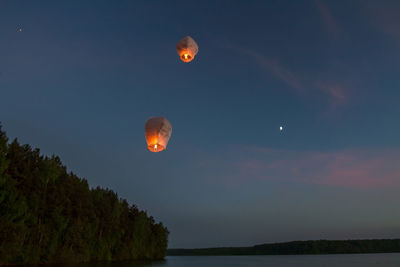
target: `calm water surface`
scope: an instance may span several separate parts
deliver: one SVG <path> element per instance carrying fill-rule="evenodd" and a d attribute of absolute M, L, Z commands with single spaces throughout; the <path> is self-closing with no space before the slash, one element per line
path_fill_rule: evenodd
<path fill-rule="evenodd" d="M 161 262 L 145 263 L 120 262 L 112 263 L 100 263 L 69 265 L 64 266 L 85 267 L 117 267 L 140 266 L 169 267 L 173 266 L 182 267 L 205 267 L 238 266 L 247 266 L 251 267 L 260 266 L 267 266 L 282 267 L 280 266 L 313 267 L 319 266 L 328 267 L 338 267 L 359 266 L 368 267 L 372 266 L 387 267 L 400 267 L 400 253 L 392 253 L 388 254 L 362 254 L 330 255 L 312 255 L 258 256 L 168 256 L 165 261 Z"/>

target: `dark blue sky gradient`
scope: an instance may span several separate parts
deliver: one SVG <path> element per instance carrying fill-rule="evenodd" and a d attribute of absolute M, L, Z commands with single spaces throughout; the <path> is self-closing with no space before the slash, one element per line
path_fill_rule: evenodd
<path fill-rule="evenodd" d="M 260 243 L 303 239 L 392 238 L 400 236 L 400 216 L 398 212 L 400 181 L 400 92 L 400 2 L 396 1 L 127 1 L 0 1 L 0 120 L 9 136 L 42 149 L 43 154 L 58 154 L 70 170 L 89 181 L 90 185 L 108 187 L 163 222 L 171 230 L 169 247 L 240 246 Z M 148 116 L 166 116 L 174 126 L 172 136 L 166 152 L 152 154 L 145 149 L 144 124 Z M 175 43 L 188 34 L 199 43 L 199 52 L 192 63 L 181 63 L 175 49 Z"/>

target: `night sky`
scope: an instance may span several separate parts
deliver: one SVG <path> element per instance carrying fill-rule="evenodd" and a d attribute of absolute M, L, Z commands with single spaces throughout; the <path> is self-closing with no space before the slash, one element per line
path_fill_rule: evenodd
<path fill-rule="evenodd" d="M 9 137 L 39 148 L 45 155 L 58 154 L 70 171 L 87 179 L 90 185 L 110 188 L 166 225 L 170 231 L 169 247 L 243 246 L 269 242 L 316 239 L 400 238 L 400 103 L 400 1 L 330 1 L 326 0 L 282 1 L 36 1 L 0 1 L 0 120 Z M 143 124 L 151 116 L 165 116 L 172 124 L 174 130 L 166 151 L 158 153 L 147 152 Z M 191 63 L 181 62 L 175 48 L 176 42 L 187 35 L 193 36 L 199 46 L 199 52 Z"/>

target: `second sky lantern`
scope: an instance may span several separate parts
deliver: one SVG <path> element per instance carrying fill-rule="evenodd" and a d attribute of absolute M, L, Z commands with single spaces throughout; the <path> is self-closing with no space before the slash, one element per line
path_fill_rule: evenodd
<path fill-rule="evenodd" d="M 172 126 L 170 122 L 164 117 L 151 117 L 146 121 L 145 126 L 145 136 L 147 143 L 147 149 L 152 152 L 159 152 L 165 150 L 172 133 Z"/>
<path fill-rule="evenodd" d="M 177 43 L 176 48 L 181 60 L 187 63 L 192 61 L 197 53 L 198 53 L 198 46 L 194 39 L 189 36 L 186 36 Z"/>

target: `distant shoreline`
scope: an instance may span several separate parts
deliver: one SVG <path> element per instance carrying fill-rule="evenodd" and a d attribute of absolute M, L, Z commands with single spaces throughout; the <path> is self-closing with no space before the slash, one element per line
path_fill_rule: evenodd
<path fill-rule="evenodd" d="M 212 256 L 235 255 L 301 255 L 324 254 L 345 254 L 378 253 L 393 253 L 400 252 L 400 239 L 366 239 L 362 240 L 320 240 L 298 241 L 263 244 L 246 247 L 223 247 L 207 248 L 185 249 L 180 248 L 167 250 L 167 256 Z"/>

